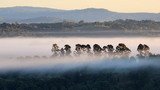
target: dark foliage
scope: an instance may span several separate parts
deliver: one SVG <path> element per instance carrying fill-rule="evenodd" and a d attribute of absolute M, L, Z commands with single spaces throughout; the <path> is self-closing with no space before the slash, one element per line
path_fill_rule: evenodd
<path fill-rule="evenodd" d="M 30 33 L 36 33 L 41 32 L 42 34 L 48 32 L 61 32 L 59 31 L 65 32 L 63 31 L 67 32 L 72 31 L 76 32 L 80 30 L 85 31 L 89 31 L 87 32 L 94 31 L 106 31 L 110 30 L 125 31 L 142 31 L 140 30 L 146 31 L 150 31 L 154 30 L 159 31 L 160 29 L 160 22 L 153 21 L 149 20 L 145 20 L 139 21 L 127 19 L 128 20 L 119 20 L 104 22 L 91 22 L 89 23 L 81 21 L 77 23 L 78 22 L 67 22 L 67 21 L 56 23 L 39 23 L 23 24 L 14 23 L 10 24 L 8 23 L 4 23 L 0 24 L 0 35 L 7 36 L 27 36 L 29 32 Z"/>
<path fill-rule="evenodd" d="M 45 73 L 41 74 L 37 73 L 28 74 L 20 73 L 15 73 L 1 74 L 0 77 L 0 89 L 3 90 L 160 90 L 160 73 L 159 68 L 145 67 L 146 68 L 142 67 L 141 68 L 129 69 L 119 69 L 119 71 L 115 71 L 114 69 L 107 69 L 96 71 L 91 70 L 87 69 L 72 70 L 64 73 Z"/>

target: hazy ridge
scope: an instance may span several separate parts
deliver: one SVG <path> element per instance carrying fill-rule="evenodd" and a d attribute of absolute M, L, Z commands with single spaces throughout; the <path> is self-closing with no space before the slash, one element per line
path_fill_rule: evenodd
<path fill-rule="evenodd" d="M 151 20 L 160 21 L 160 14 L 158 13 L 122 13 L 114 12 L 104 9 L 90 8 L 78 10 L 66 10 L 52 9 L 48 8 L 34 7 L 9 7 L 7 8 L 0 8 L 0 22 L 8 22 L 13 23 L 11 22 L 28 23 L 37 23 L 35 22 L 49 23 L 60 22 L 61 20 L 78 21 L 83 20 L 87 22 L 104 21 L 111 21 L 119 19 L 125 19 L 142 20 Z M 44 20 L 45 19 L 47 20 Z"/>

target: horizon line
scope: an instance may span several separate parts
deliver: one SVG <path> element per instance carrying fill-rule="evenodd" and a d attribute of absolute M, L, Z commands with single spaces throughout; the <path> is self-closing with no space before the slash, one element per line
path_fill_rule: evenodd
<path fill-rule="evenodd" d="M 7 7 L 3 6 L 1 7 L 0 8 L 1 9 L 9 8 L 20 7 L 26 7 L 37 8 L 41 8 L 52 9 L 66 11 L 79 10 L 92 9 L 103 9 L 107 11 L 119 13 L 149 13 L 160 14 L 160 12 L 148 12 L 144 11 L 130 12 L 122 12 L 110 10 L 105 8 L 91 7 L 81 8 L 69 9 L 65 9 L 55 8 L 49 7 L 45 7 L 41 6 L 43 7 L 39 6 L 7 6 L 9 7 L 5 6 Z"/>

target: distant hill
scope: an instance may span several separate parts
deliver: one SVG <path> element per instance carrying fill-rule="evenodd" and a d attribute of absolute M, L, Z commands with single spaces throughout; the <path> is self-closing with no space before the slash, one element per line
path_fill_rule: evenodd
<path fill-rule="evenodd" d="M 22 20 L 18 20 L 17 22 L 22 23 L 54 23 L 63 22 L 64 20 L 58 18 L 52 17 L 34 17 L 36 18 L 31 18 Z"/>
<path fill-rule="evenodd" d="M 77 10 L 63 10 L 47 8 L 35 7 L 9 7 L 7 8 L 0 8 L 0 22 L 8 22 L 13 23 L 11 22 L 28 23 L 49 23 L 60 22 L 64 20 L 68 20 L 77 21 L 83 20 L 87 22 L 104 21 L 111 21 L 119 19 L 126 19 L 143 20 L 151 20 L 160 21 L 160 13 L 122 13 L 114 12 L 104 9 L 89 8 L 85 9 Z"/>

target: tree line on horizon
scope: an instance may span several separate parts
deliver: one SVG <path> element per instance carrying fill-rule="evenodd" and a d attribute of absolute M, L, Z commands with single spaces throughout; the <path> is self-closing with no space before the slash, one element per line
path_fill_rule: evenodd
<path fill-rule="evenodd" d="M 82 20 L 78 22 L 65 21 L 56 23 L 29 23 L 31 24 L 23 23 L 1 23 L 0 26 L 0 35 L 21 35 L 21 33 L 28 32 L 43 32 L 66 31 L 76 31 L 80 30 L 87 31 L 101 31 L 99 30 L 106 31 L 116 30 L 123 31 L 129 31 L 134 30 L 132 31 L 148 30 L 146 31 L 153 30 L 160 30 L 160 22 L 158 22 L 150 20 L 146 20 L 138 21 L 129 19 L 123 20 L 119 19 L 121 20 L 110 21 L 104 22 L 85 22 Z"/>

